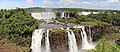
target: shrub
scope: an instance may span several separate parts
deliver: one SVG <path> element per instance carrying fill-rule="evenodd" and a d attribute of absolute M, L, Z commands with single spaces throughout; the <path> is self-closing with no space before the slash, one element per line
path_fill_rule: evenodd
<path fill-rule="evenodd" d="M 120 36 L 115 42 L 116 44 L 120 46 Z"/>
<path fill-rule="evenodd" d="M 120 52 L 120 47 L 116 45 L 111 45 L 107 40 L 103 39 L 101 39 L 98 43 L 96 47 L 97 48 L 91 51 L 92 52 Z"/>

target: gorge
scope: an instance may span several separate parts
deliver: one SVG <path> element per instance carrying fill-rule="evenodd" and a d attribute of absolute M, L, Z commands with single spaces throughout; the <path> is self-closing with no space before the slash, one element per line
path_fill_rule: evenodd
<path fill-rule="evenodd" d="M 102 33 L 102 29 L 105 29 L 101 26 L 95 26 L 99 28 L 98 29 L 94 28 L 96 27 L 94 26 L 87 25 L 87 26 L 84 25 L 68 23 L 67 21 L 63 22 L 60 22 L 54 19 L 57 17 L 59 17 L 63 19 L 69 18 L 67 19 L 70 19 L 75 18 L 73 17 L 77 14 L 76 13 L 64 12 L 54 13 L 56 12 L 41 12 L 37 13 L 32 13 L 31 15 L 36 19 L 40 20 L 42 19 L 46 21 L 46 22 L 41 23 L 38 29 L 37 29 L 33 32 L 32 41 L 31 48 L 32 52 L 85 52 L 89 50 L 95 49 L 95 45 L 96 47 L 95 43 L 92 42 L 95 41 L 99 40 L 99 38 L 103 37 L 98 35 L 101 35 L 105 33 Z M 79 12 L 78 14 L 80 15 Z M 94 13 L 97 14 L 99 13 Z M 99 30 L 100 27 L 100 32 Z M 84 15 L 83 13 L 82 15 Z M 59 13 L 59 16 L 58 15 Z"/>
<path fill-rule="evenodd" d="M 67 48 L 63 48 L 65 47 L 59 49 L 59 47 L 55 48 L 54 46 L 56 46 L 60 44 L 61 46 L 65 46 L 64 45 L 59 43 L 59 40 L 61 39 L 56 39 L 57 41 L 58 42 L 54 43 L 55 40 L 50 41 L 49 37 L 50 38 L 49 36 L 53 37 L 50 35 L 50 32 L 53 30 L 45 29 L 36 29 L 33 34 L 32 39 L 32 45 L 31 46 L 32 52 L 57 52 L 55 51 L 59 52 L 63 51 L 61 52 L 81 52 L 77 50 L 81 49 L 90 50 L 95 48 L 95 45 L 92 45 L 92 41 L 91 43 L 90 40 L 89 41 L 87 37 L 90 37 L 91 39 L 91 35 L 89 36 L 87 35 L 85 29 L 84 31 L 85 27 L 83 25 L 81 29 L 80 27 L 80 32 L 82 33 L 78 33 L 80 34 L 76 36 L 80 36 L 81 36 L 82 40 L 81 38 L 82 42 L 78 42 L 76 41 L 76 37 L 75 32 L 73 32 L 74 30 L 68 28 L 63 30 L 64 32 L 65 30 L 68 38 L 64 39 L 64 37 L 63 38 L 64 35 L 63 33 L 63 36 L 59 35 L 61 34 L 58 35 L 62 37 L 60 37 L 58 37 L 63 39 L 61 40 L 65 40 L 69 41 L 65 44 L 69 44 L 67 46 Z M 77 46 L 77 43 L 82 44 L 80 46 L 82 47 L 78 49 L 79 46 Z M 44 45 L 43 47 L 41 42 L 43 41 L 44 42 L 43 46 Z M 46 39 L 44 41 L 41 39 Z M 46 47 L 45 48 L 45 49 L 42 48 Z M 52 45 L 50 44 L 53 43 Z M 58 32 L 60 33 L 62 32 Z M 80 41 L 80 39 L 78 40 Z M 44 36 L 46 37 L 43 37 Z"/>
<path fill-rule="evenodd" d="M 85 26 L 79 25 L 73 25 L 69 24 L 69 26 L 73 26 L 74 27 L 66 27 L 59 25 L 56 26 L 55 24 L 51 24 L 51 25 L 47 23 L 41 23 L 40 27 L 33 32 L 32 41 L 31 48 L 32 52 L 81 52 L 80 49 L 87 50 L 91 50 L 95 48 L 95 45 L 92 45 L 92 42 L 91 29 L 89 26 L 88 29 L 89 27 L 88 32 L 89 30 L 88 35 L 85 30 Z M 42 19 L 47 20 L 47 21 L 51 19 L 56 16 L 56 14 L 52 12 L 44 12 L 39 13 L 33 13 L 31 14 L 34 18 L 39 20 Z M 58 33 L 62 33 L 63 32 L 59 32 L 55 35 L 51 35 L 55 33 L 50 33 L 55 30 L 54 29 L 54 27 L 56 29 L 57 27 L 57 30 L 64 31 L 65 33 L 65 34 L 63 33 L 62 35 Z M 62 19 L 64 17 L 70 18 L 68 17 L 70 17 L 69 14 L 68 14 L 67 13 L 65 14 L 64 12 L 62 13 L 61 14 Z M 75 30 L 70 29 L 70 28 L 79 29 L 80 33 L 79 31 L 77 35 L 76 36 L 75 31 Z M 65 43 L 60 43 L 62 41 Z M 65 24 L 64 22 L 63 25 L 65 25 Z M 79 38 L 76 37 L 79 36 Z M 68 15 L 66 16 L 66 14 L 67 14 Z M 61 24 L 60 22 L 59 24 Z M 66 25 L 67 26 L 67 23 Z"/>

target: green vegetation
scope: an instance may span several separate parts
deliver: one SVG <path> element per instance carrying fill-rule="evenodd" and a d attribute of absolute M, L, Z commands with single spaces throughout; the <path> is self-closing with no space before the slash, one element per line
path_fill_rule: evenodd
<path fill-rule="evenodd" d="M 97 12 L 102 12 L 100 13 L 105 12 L 109 12 L 110 13 L 115 12 L 120 13 L 120 11 L 118 10 L 103 10 L 97 9 L 99 10 L 95 9 L 88 9 L 76 8 L 47 8 L 54 12 L 64 12 L 62 11 L 72 12 L 76 11 L 77 13 L 77 11 L 82 12 L 83 11 L 90 12 L 94 12 L 92 11 Z M 32 7 L 30 8 L 26 8 L 24 9 L 28 12 L 35 12 L 46 11 L 46 9 L 45 8 L 37 7 Z"/>
<path fill-rule="evenodd" d="M 72 23 L 77 23 L 77 19 L 75 18 L 61 18 L 59 17 L 55 19 L 61 22 L 65 23 L 66 21 Z"/>
<path fill-rule="evenodd" d="M 104 37 L 97 42 L 96 47 L 95 49 L 90 52 L 120 52 L 120 48 L 119 44 L 120 46 L 119 42 L 120 43 L 119 39 L 120 35 L 120 33 L 111 33 L 104 36 Z"/>
<path fill-rule="evenodd" d="M 104 39 L 101 39 L 98 43 L 96 47 L 97 48 L 91 51 L 92 52 L 120 52 L 120 46 L 110 44 L 107 40 L 103 38 Z"/>
<path fill-rule="evenodd" d="M 17 8 L 19 9 L 5 10 L 1 10 L 0 13 L 0 38 L 1 42 L 0 43 L 5 44 L 7 44 L 3 42 L 7 42 L 8 44 L 11 43 L 9 44 L 14 44 L 18 46 L 22 49 L 25 49 L 25 51 L 26 52 L 30 51 L 29 46 L 30 48 L 31 40 L 32 32 L 38 27 L 39 23 L 39 21 L 35 20 L 32 16 L 23 9 Z M 1 41 L 5 39 L 6 39 L 6 41 Z M 24 52 L 23 50 L 20 52 Z"/>
<path fill-rule="evenodd" d="M 94 22 L 80 22 L 80 24 L 87 25 L 96 25 L 98 23 Z"/>
<path fill-rule="evenodd" d="M 3 50 L 9 50 L 9 49 L 13 51 L 10 52 L 14 51 L 15 52 L 30 52 L 30 48 L 31 38 L 29 37 L 26 38 L 22 37 L 12 37 L 8 39 L 9 38 L 4 37 L 3 39 L 0 39 L 0 48 L 2 46 L 7 48 L 5 49 L 3 47 Z M 10 51 L 8 51 L 8 52 L 9 52 Z"/>
<path fill-rule="evenodd" d="M 23 9 L 25 10 L 29 13 L 34 12 L 38 12 L 45 11 L 45 9 L 43 8 L 37 7 L 33 7 L 31 8 L 27 8 Z"/>
<path fill-rule="evenodd" d="M 115 42 L 116 44 L 120 46 L 120 36 Z"/>
<path fill-rule="evenodd" d="M 120 17 L 119 19 L 120 15 L 120 14 L 109 14 L 106 13 L 102 14 L 94 14 L 88 15 L 88 18 L 91 18 L 102 21 L 102 22 L 106 22 L 113 25 L 114 26 L 120 26 Z"/>

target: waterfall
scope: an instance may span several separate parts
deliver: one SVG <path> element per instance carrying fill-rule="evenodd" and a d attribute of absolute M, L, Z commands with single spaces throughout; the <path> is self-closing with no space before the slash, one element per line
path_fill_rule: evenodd
<path fill-rule="evenodd" d="M 92 36 L 91 31 L 91 27 L 89 25 L 89 43 L 92 44 Z"/>
<path fill-rule="evenodd" d="M 88 49 L 86 50 L 94 49 L 94 47 L 96 46 L 92 45 L 92 41 L 91 43 L 89 43 L 90 39 L 88 42 L 87 38 L 88 40 L 87 35 L 85 31 L 85 27 L 83 25 L 81 33 L 82 39 L 82 49 Z M 91 36 L 90 35 L 90 37 L 91 37 Z"/>
<path fill-rule="evenodd" d="M 68 33 L 68 40 L 69 48 L 69 52 L 78 52 L 77 44 L 75 36 L 73 32 L 74 31 L 67 31 Z M 71 32 L 71 33 L 70 34 L 70 32 Z"/>
<path fill-rule="evenodd" d="M 32 45 L 31 46 L 32 52 L 41 52 L 41 41 L 43 33 L 43 29 L 36 29 L 33 34 L 32 37 Z"/>
<path fill-rule="evenodd" d="M 65 17 L 65 13 L 63 13 L 65 12 L 61 13 L 61 18 Z"/>
<path fill-rule="evenodd" d="M 45 37 L 45 42 L 46 48 L 46 52 L 50 52 L 50 48 L 49 39 L 49 31 L 48 29 Z"/>
<path fill-rule="evenodd" d="M 87 40 L 87 35 L 84 29 L 84 27 L 82 27 L 81 35 L 82 37 L 82 47 L 84 48 L 88 46 L 89 44 L 89 42 Z"/>
<path fill-rule="evenodd" d="M 45 51 L 45 52 L 51 52 L 51 48 L 50 48 L 50 42 L 49 42 L 49 31 L 50 29 L 47 29 L 46 32 L 44 32 L 44 30 L 43 29 L 37 29 L 33 32 L 33 35 L 32 35 L 32 43 L 31 43 L 31 47 L 30 48 L 32 49 L 32 52 L 44 52 Z M 81 29 L 81 37 L 82 37 L 82 49 L 85 49 L 85 50 L 91 50 L 91 49 L 94 49 L 95 47 L 94 45 L 92 45 L 92 41 L 91 40 L 92 40 L 91 35 L 90 36 L 87 36 L 86 32 L 85 32 L 85 27 L 83 26 L 81 28 L 83 29 Z M 67 28 L 67 33 L 68 33 L 68 45 L 69 45 L 69 52 L 78 52 L 77 41 L 76 40 L 74 32 L 72 30 L 69 30 L 69 28 Z M 44 33 L 45 33 L 45 49 L 41 51 L 42 46 L 41 45 L 42 38 Z M 88 37 L 89 37 L 89 40 L 88 40 Z M 90 29 L 89 29 L 90 30 Z M 89 31 L 90 32 L 90 31 Z"/>
<path fill-rule="evenodd" d="M 56 14 L 53 12 L 40 12 L 36 13 L 31 13 L 32 16 L 36 19 L 41 20 L 39 19 L 49 20 L 56 17 Z"/>

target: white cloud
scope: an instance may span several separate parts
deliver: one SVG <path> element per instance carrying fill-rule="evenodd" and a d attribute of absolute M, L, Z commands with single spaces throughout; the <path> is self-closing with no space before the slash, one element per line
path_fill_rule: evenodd
<path fill-rule="evenodd" d="M 65 4 L 63 5 L 68 5 L 71 4 L 69 5 L 73 4 L 77 4 L 79 3 L 75 0 L 60 0 L 58 3 L 58 4 L 62 5 Z"/>
<path fill-rule="evenodd" d="M 82 4 L 93 5 L 95 5 L 99 3 L 96 1 L 92 1 L 94 2 L 79 2 Z"/>
<path fill-rule="evenodd" d="M 61 0 L 58 2 L 56 3 L 59 4 L 59 7 L 69 7 L 67 8 L 71 7 L 70 8 L 72 7 L 75 8 L 73 7 L 78 8 L 94 8 L 98 9 L 96 8 L 103 9 L 101 8 L 108 9 L 113 8 L 111 9 L 115 8 L 113 9 L 118 8 L 120 8 L 120 0 L 109 0 L 97 1 L 98 0 L 92 1 L 88 1 L 90 2 L 86 1 L 74 0 Z"/>
<path fill-rule="evenodd" d="M 116 5 L 114 6 L 119 6 L 120 4 L 119 0 L 109 0 L 105 1 L 101 1 L 97 2 L 99 1 L 87 2 L 79 2 L 79 5 L 84 5 L 87 6 L 85 5 L 90 6 L 103 6 L 103 7 L 107 6 L 111 6 Z"/>
<path fill-rule="evenodd" d="M 52 4 L 54 3 L 48 0 L 43 0 L 43 4 L 47 5 Z"/>
<path fill-rule="evenodd" d="M 32 0 L 27 0 L 26 2 L 30 4 L 34 3 L 33 2 Z"/>
<path fill-rule="evenodd" d="M 81 5 L 84 6 L 82 5 L 87 6 L 109 6 L 116 5 L 120 5 L 120 4 L 119 0 L 113 0 L 101 1 L 96 1 L 84 2 L 85 1 L 81 2 L 77 0 L 61 0 L 57 3 L 60 5 L 70 5 L 68 6 L 73 5 L 74 5 L 78 6 L 76 5 L 81 6 Z"/>
<path fill-rule="evenodd" d="M 119 0 L 108 0 L 104 2 L 100 2 L 103 4 L 107 5 L 118 4 L 120 3 Z"/>

